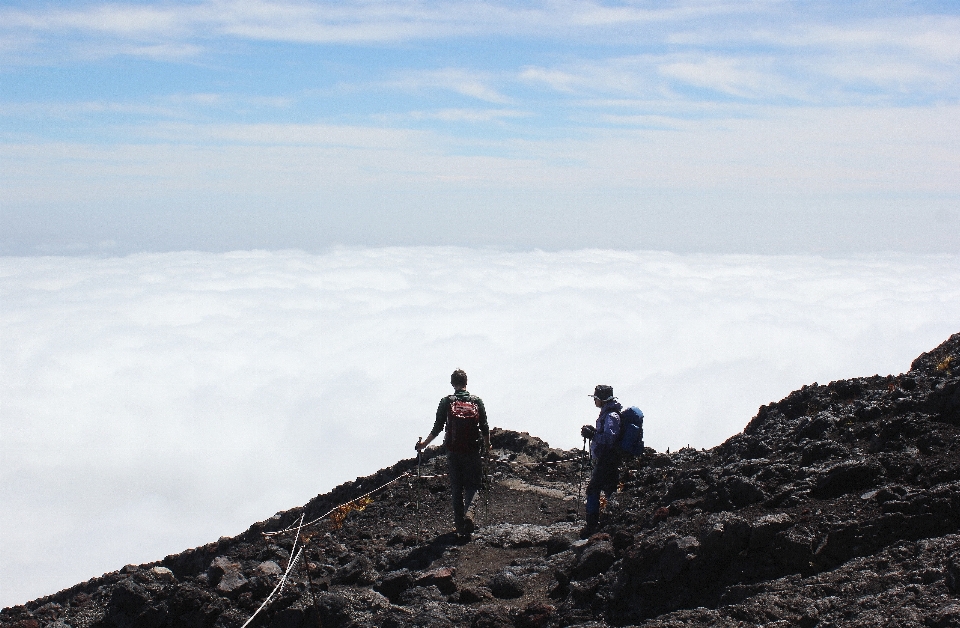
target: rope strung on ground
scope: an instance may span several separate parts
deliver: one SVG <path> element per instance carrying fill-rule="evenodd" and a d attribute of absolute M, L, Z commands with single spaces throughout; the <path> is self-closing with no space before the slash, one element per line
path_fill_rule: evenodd
<path fill-rule="evenodd" d="M 575 462 L 580 459 L 578 458 L 565 458 L 553 461 L 548 461 L 526 462 L 511 460 L 495 460 L 495 462 L 511 465 L 533 466 L 561 464 L 567 462 Z"/>
<path fill-rule="evenodd" d="M 302 514 L 297 524 L 278 531 L 268 532 L 262 532 L 264 536 L 275 536 L 297 529 L 291 553 L 292 558 L 289 562 L 286 570 L 277 585 L 251 617 L 245 622 L 241 628 L 246 628 L 254 619 L 273 599 L 278 593 L 282 593 L 290 575 L 299 563 L 305 548 L 306 543 L 297 548 L 301 532 L 304 528 L 313 526 L 337 511 L 368 498 L 375 493 L 398 481 L 407 476 L 412 476 L 412 471 L 407 471 L 390 481 L 364 494 L 331 509 L 319 517 L 304 524 L 305 514 Z M 443 477 L 447 474 L 422 476 L 413 476 L 422 479 L 427 479 Z"/>
<path fill-rule="evenodd" d="M 284 586 L 293 570 L 299 562 L 301 556 L 304 550 L 304 545 L 300 548 L 289 562 L 286 570 L 278 583 L 270 594 L 253 614 L 243 625 L 241 628 L 246 628 L 254 619 L 272 600 L 278 591 L 282 593 Z M 291 553 L 297 549 L 297 544 L 302 526 L 304 517 L 302 514 L 297 529 L 297 533 Z"/>
<path fill-rule="evenodd" d="M 363 499 L 381 490 L 405 477 L 411 476 L 420 479 L 430 479 L 446 477 L 448 474 L 424 475 L 415 476 L 411 470 L 403 473 L 394 479 L 358 497 L 343 503 L 331 509 L 322 515 L 302 525 L 306 528 L 311 527 L 330 516 L 333 513 L 353 503 Z M 504 460 L 494 460 L 493 463 L 502 463 L 510 465 L 516 465 L 531 466 L 560 464 L 566 462 L 572 462 L 578 460 L 575 458 L 568 458 L 555 461 L 537 462 L 524 462 Z M 292 525 L 279 531 L 263 532 L 263 536 L 274 536 L 287 533 L 293 530 L 295 526 Z"/>
<path fill-rule="evenodd" d="M 263 536 L 270 537 L 287 533 L 296 529 L 296 533 L 293 546 L 291 550 L 291 558 L 284 573 L 275 587 L 259 607 L 244 624 L 241 628 L 246 628 L 254 619 L 273 599 L 278 593 L 282 594 L 290 575 L 297 566 L 303 556 L 306 544 L 297 547 L 302 529 L 314 526 L 331 515 L 363 500 L 406 477 L 412 477 L 418 479 L 431 479 L 445 477 L 449 474 L 425 475 L 420 475 L 418 467 L 418 472 L 415 476 L 412 471 L 406 471 L 395 478 L 359 496 L 337 506 L 311 521 L 304 523 L 305 514 L 301 514 L 298 523 L 278 531 L 262 532 Z M 557 461 L 534 463 L 524 463 L 515 461 L 497 460 L 492 462 L 527 466 L 543 464 L 557 464 L 570 461 L 574 459 L 562 459 Z M 485 491 L 490 491 L 488 486 Z"/>
<path fill-rule="evenodd" d="M 342 509 L 347 506 L 368 497 L 405 477 L 413 475 L 408 471 L 403 473 L 394 479 L 362 495 L 336 506 L 320 516 L 303 525 L 304 529 L 315 525 L 335 512 Z M 291 531 L 296 527 L 292 525 L 279 531 L 263 532 L 263 536 L 274 536 L 286 533 Z M 420 476 L 423 477 L 441 477 L 439 476 Z"/>
<path fill-rule="evenodd" d="M 381 490 L 405 477 L 411 476 L 420 479 L 432 479 L 446 477 L 448 474 L 424 475 L 416 475 L 411 471 L 406 471 L 394 479 L 358 497 L 343 503 L 331 509 L 322 515 L 302 525 L 306 528 L 315 525 L 335 512 L 353 503 L 363 499 Z M 493 460 L 494 464 L 501 463 L 511 465 L 534 466 L 560 464 L 566 462 L 573 462 L 578 460 L 578 458 L 567 458 L 562 460 L 539 462 L 524 462 L 505 460 Z M 296 526 L 292 525 L 279 531 L 263 532 L 263 536 L 274 536 L 286 533 L 292 531 Z"/>

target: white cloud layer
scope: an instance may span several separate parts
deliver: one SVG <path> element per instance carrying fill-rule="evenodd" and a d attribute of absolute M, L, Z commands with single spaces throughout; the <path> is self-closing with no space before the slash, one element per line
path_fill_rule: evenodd
<path fill-rule="evenodd" d="M 895 256 L 830 259 L 814 257 L 705 256 L 599 251 L 509 253 L 447 248 L 340 249 L 320 256 L 297 252 L 173 253 L 111 258 L 0 258 L 0 396 L 3 400 L 0 481 L 0 605 L 17 604 L 129 563 L 151 560 L 229 534 L 359 475 L 365 475 L 410 454 L 417 436 L 426 434 L 452 368 L 462 367 L 470 374 L 471 390 L 485 399 L 493 425 L 533 432 L 557 446 L 577 447 L 579 429 L 595 412 L 586 396 L 598 382 L 611 383 L 622 399 L 646 411 L 648 444 L 658 449 L 714 445 L 741 429 L 759 407 L 813 381 L 904 371 L 915 357 L 960 328 L 960 257 Z"/>

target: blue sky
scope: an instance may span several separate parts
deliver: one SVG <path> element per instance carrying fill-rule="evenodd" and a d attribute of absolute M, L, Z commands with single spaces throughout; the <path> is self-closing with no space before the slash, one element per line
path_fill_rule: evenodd
<path fill-rule="evenodd" d="M 470 2 L 295 2 L 217 0 L 188 2 L 5 2 L 0 8 L 0 181 L 3 191 L 0 254 L 254 248 L 322 250 L 332 245 L 451 244 L 549 249 L 594 246 L 716 252 L 938 252 L 956 247 L 960 223 L 960 9 L 946 2 Z"/>

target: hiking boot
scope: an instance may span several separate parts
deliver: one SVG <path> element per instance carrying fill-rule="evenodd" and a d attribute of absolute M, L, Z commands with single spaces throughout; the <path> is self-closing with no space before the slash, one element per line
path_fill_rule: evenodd
<path fill-rule="evenodd" d="M 586 516 L 586 525 L 580 530 L 579 537 L 581 539 L 587 539 L 599 530 L 599 513 L 588 513 Z"/>
<path fill-rule="evenodd" d="M 587 539 L 597 532 L 599 529 L 599 525 L 587 523 L 579 532 L 579 538 L 583 540 Z"/>
<path fill-rule="evenodd" d="M 470 538 L 470 536 L 475 529 L 474 521 L 470 517 L 465 517 L 463 521 L 456 525 L 456 534 L 461 537 Z"/>

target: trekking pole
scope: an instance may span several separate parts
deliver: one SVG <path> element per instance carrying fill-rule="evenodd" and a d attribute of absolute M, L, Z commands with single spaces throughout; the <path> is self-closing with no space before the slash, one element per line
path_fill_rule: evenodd
<path fill-rule="evenodd" d="M 583 447 L 579 465 L 579 471 L 578 492 L 576 516 L 579 520 L 579 510 L 582 499 L 582 492 L 583 474 L 584 460 L 586 449 L 586 439 L 584 436 L 583 443 Z"/>
<path fill-rule="evenodd" d="M 490 514 L 490 492 L 492 488 L 491 467 L 491 462 L 489 452 L 484 454 L 484 462 L 482 480 L 482 495 L 484 510 L 484 520 L 485 524 L 489 524 Z"/>
<path fill-rule="evenodd" d="M 416 508 L 417 532 L 417 537 L 418 543 L 421 536 L 421 529 L 422 523 L 421 521 L 419 504 L 420 500 L 419 495 L 420 488 L 421 472 L 422 450 L 420 446 L 422 442 L 422 437 L 418 437 L 417 450 L 417 479 L 414 488 Z"/>
<path fill-rule="evenodd" d="M 308 589 L 311 597 L 313 610 L 317 620 L 318 627 L 322 628 L 320 621 L 320 612 L 318 607 L 313 585 L 310 567 L 309 556 L 305 555 L 306 556 L 304 564 L 304 568 L 306 572 L 308 584 Z M 304 544 L 306 546 L 310 541 L 310 537 L 306 537 Z"/>
<path fill-rule="evenodd" d="M 417 486 L 417 490 L 415 491 L 416 497 L 416 511 L 419 515 L 420 510 L 419 507 L 419 481 L 421 477 L 421 470 L 422 450 L 420 447 L 423 438 L 419 436 L 417 446 Z"/>
<path fill-rule="evenodd" d="M 487 467 L 488 475 L 488 480 L 489 484 L 487 493 L 485 497 L 486 508 L 489 520 L 490 500 L 492 489 L 494 464 L 492 460 L 488 454 L 488 463 Z"/>

